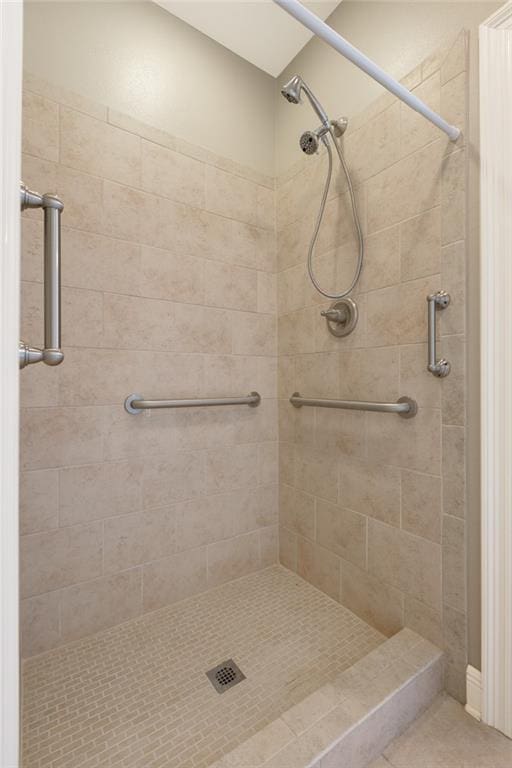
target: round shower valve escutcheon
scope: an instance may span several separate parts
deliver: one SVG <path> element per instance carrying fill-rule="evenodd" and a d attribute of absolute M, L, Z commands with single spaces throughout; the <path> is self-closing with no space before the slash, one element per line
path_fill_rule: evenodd
<path fill-rule="evenodd" d="M 345 298 L 337 300 L 332 304 L 328 310 L 323 310 L 321 313 L 326 319 L 328 329 L 331 334 L 338 337 L 348 336 L 355 328 L 358 320 L 358 309 L 354 300 L 346 296 Z"/>

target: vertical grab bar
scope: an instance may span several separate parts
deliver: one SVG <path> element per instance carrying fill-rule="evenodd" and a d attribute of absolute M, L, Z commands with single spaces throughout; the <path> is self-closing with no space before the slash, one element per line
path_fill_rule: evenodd
<path fill-rule="evenodd" d="M 443 358 L 437 360 L 436 331 L 436 311 L 445 309 L 450 303 L 450 295 L 443 290 L 427 296 L 428 308 L 428 370 L 435 376 L 441 378 L 445 377 L 450 373 L 451 367 L 450 363 Z"/>
<path fill-rule="evenodd" d="M 21 209 L 32 208 L 42 208 L 44 217 L 44 349 L 31 347 L 21 340 L 19 344 L 19 367 L 23 368 L 30 364 L 41 362 L 51 366 L 55 366 L 61 363 L 64 357 L 61 347 L 61 305 L 60 296 L 61 274 L 61 234 L 60 217 L 64 207 L 62 201 L 54 195 L 48 194 L 40 195 L 21 184 L 20 193 Z"/>

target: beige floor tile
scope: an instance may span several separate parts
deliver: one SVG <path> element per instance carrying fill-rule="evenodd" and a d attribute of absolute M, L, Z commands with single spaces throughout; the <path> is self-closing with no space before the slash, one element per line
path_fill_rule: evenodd
<path fill-rule="evenodd" d="M 125 768 L 206 768 L 257 733 L 267 733 L 272 739 L 250 741 L 266 759 L 289 733 L 284 723 L 277 736 L 271 723 L 379 645 L 385 638 L 336 602 L 285 569 L 275 566 L 125 623 L 24 662 L 23 724 L 24 768 L 88 768 L 121 765 Z M 205 671 L 232 657 L 246 674 L 246 681 L 219 696 L 206 678 Z"/>

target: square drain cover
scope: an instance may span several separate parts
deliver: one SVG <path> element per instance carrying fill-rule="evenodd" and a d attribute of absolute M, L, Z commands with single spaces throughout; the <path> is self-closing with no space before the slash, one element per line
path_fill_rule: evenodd
<path fill-rule="evenodd" d="M 232 659 L 229 659 L 205 673 L 215 689 L 221 694 L 241 682 L 246 678 L 237 665 Z"/>

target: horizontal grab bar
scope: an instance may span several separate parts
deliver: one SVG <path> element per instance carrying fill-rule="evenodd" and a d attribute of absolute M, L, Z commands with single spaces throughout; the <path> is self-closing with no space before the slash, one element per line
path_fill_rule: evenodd
<path fill-rule="evenodd" d="M 245 405 L 255 407 L 260 404 L 261 398 L 258 392 L 253 391 L 249 395 L 241 397 L 223 398 L 189 399 L 161 400 L 144 400 L 142 395 L 132 394 L 127 397 L 124 404 L 127 412 L 131 414 L 138 414 L 143 410 L 169 408 L 199 407 L 214 406 Z"/>
<path fill-rule="evenodd" d="M 303 397 L 296 391 L 290 398 L 290 402 L 296 407 L 309 406 L 352 410 L 378 412 L 395 413 L 404 418 L 411 418 L 415 416 L 417 412 L 417 404 L 415 400 L 407 397 L 402 397 L 395 403 L 342 400 L 329 399 L 307 398 Z"/>

